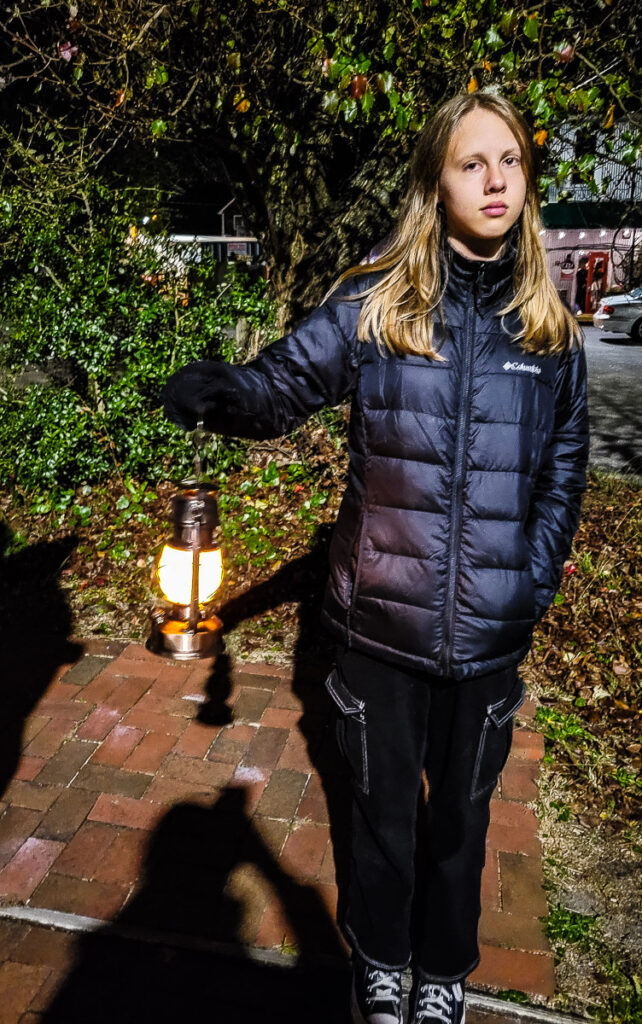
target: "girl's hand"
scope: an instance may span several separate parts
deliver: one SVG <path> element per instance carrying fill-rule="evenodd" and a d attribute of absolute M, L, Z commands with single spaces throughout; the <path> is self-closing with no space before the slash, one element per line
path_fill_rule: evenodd
<path fill-rule="evenodd" d="M 198 361 L 188 364 L 169 378 L 162 393 L 164 416 L 187 432 L 195 429 L 199 420 L 203 420 L 206 412 L 212 413 L 215 400 L 218 364 L 211 361 Z"/>

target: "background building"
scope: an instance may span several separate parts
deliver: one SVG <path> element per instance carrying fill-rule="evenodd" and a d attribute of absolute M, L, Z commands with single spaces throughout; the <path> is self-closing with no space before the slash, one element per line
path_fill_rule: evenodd
<path fill-rule="evenodd" d="M 542 208 L 543 231 L 551 275 L 560 295 L 575 310 L 578 291 L 578 271 L 583 265 L 587 272 L 586 287 L 581 312 L 591 312 L 595 306 L 595 295 L 628 290 L 640 282 L 642 274 L 642 159 L 638 151 L 635 160 L 631 160 L 631 147 L 634 133 L 621 123 L 611 137 L 601 133 L 589 136 L 581 129 L 561 129 L 551 146 L 556 166 L 562 167 L 565 161 L 578 160 L 593 168 L 595 183 L 589 185 L 570 173 L 564 182 L 550 187 L 547 202 Z"/>

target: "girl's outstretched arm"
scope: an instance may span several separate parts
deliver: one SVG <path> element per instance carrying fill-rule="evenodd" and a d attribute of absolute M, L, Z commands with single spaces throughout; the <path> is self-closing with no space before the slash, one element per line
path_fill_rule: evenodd
<path fill-rule="evenodd" d="M 536 618 L 538 622 L 553 600 L 561 579 L 564 561 L 570 552 L 572 541 L 578 525 L 582 495 L 586 487 L 586 469 L 588 458 L 589 436 L 586 381 L 586 360 L 584 349 L 576 347 L 560 363 L 555 382 L 556 404 L 554 431 L 534 487 L 526 528 L 536 589 Z"/>
<path fill-rule="evenodd" d="M 291 332 L 268 346 L 250 363 L 238 365 L 212 361 L 198 361 L 189 364 L 169 378 L 163 393 L 164 415 L 185 429 L 190 431 L 202 419 L 206 428 L 216 433 L 259 439 L 276 437 L 289 433 L 314 412 L 326 405 L 338 405 L 353 389 L 357 381 L 362 345 L 356 338 L 360 302 L 335 302 L 335 295 L 356 293 L 358 286 L 353 279 L 342 284 L 328 300 L 316 309 Z"/>

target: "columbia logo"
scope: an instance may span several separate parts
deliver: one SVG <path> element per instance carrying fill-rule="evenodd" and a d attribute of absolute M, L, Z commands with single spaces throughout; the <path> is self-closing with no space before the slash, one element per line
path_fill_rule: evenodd
<path fill-rule="evenodd" d="M 534 364 L 528 364 L 508 361 L 503 364 L 503 369 L 507 371 L 512 370 L 523 371 L 537 374 L 541 374 L 541 366 Z"/>

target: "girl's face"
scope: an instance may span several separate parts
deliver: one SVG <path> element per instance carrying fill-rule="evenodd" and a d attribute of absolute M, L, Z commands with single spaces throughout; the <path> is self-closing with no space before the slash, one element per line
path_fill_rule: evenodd
<path fill-rule="evenodd" d="M 519 143 L 506 123 L 494 113 L 478 108 L 465 115 L 451 137 L 438 185 L 438 197 L 445 207 L 448 239 L 453 247 L 465 256 L 475 259 L 493 259 L 498 255 L 505 235 L 519 218 L 525 202 L 526 184 Z"/>

